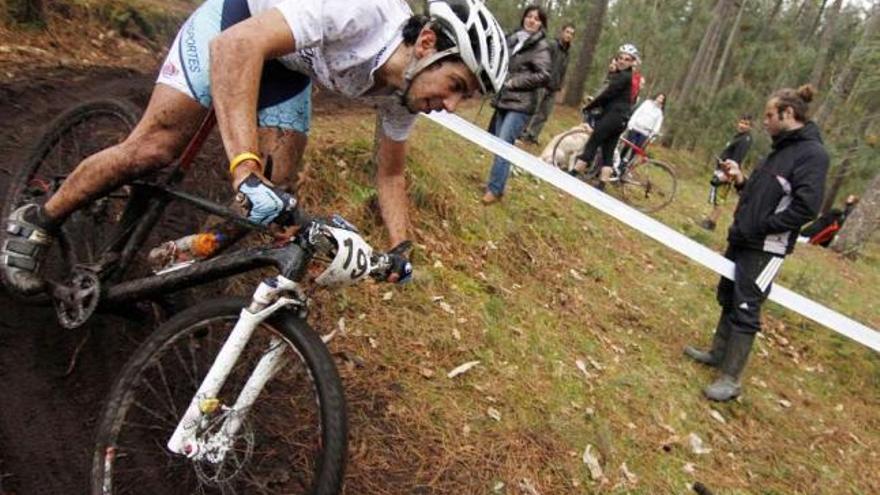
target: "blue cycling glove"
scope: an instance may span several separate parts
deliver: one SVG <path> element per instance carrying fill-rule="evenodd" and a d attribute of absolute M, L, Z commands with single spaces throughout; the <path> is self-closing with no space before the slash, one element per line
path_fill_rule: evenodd
<path fill-rule="evenodd" d="M 296 199 L 291 195 L 263 181 L 256 175 L 252 173 L 240 184 L 238 191 L 247 199 L 248 220 L 263 225 L 268 225 L 278 218 L 282 213 L 293 211 L 297 203 Z"/>

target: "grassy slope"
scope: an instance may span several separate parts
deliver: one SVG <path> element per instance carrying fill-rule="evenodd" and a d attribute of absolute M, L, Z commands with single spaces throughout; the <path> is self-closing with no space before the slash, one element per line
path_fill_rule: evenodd
<path fill-rule="evenodd" d="M 877 415 L 880 368 L 876 355 L 772 303 L 765 310 L 765 328 L 747 372 L 746 396 L 733 404 L 713 405 L 701 398 L 700 388 L 712 378 L 710 371 L 683 360 L 680 349 L 686 342 L 707 342 L 719 312 L 713 298 L 716 276 L 596 211 L 527 178 L 514 179 L 504 203 L 486 209 L 478 203 L 478 191 L 491 159 L 486 153 L 424 120 L 418 124 L 409 172 L 415 207 L 417 281 L 402 290 L 375 286 L 324 296 L 319 317 L 326 329 L 345 317 L 347 336 L 334 343 L 352 404 L 352 458 L 347 493 L 495 493 L 528 493 L 526 484 L 543 493 L 681 493 L 696 479 L 721 493 L 877 493 L 880 438 Z M 318 118 L 310 153 L 311 179 L 303 193 L 306 203 L 332 205 L 378 240 L 385 234 L 369 206 L 373 193 L 367 162 L 372 134 L 371 116 Z M 871 325 L 880 328 L 877 245 L 861 261 L 847 262 L 820 248 L 802 246 L 781 270 L 781 283 Z M 723 250 L 725 228 L 711 234 L 700 230 L 692 221 L 705 212 L 706 172 L 696 157 L 660 149 L 657 154 L 676 164 L 682 180 L 680 197 L 657 218 L 714 249 Z M 589 443 L 601 458 L 606 480 L 594 482 L 580 457 Z M 561 109 L 546 131 L 546 137 L 575 122 L 575 114 Z M 694 432 L 713 450 L 705 455 L 693 455 L 685 437 Z M 455 380 L 446 378 L 448 370 L 473 359 L 481 364 Z M 472 108 L 464 116 L 485 123 L 490 112 Z M 590 379 L 575 367 L 576 360 L 586 361 Z M 620 467 L 624 463 L 638 480 L 627 480 Z M 723 425 L 709 414 L 713 408 L 726 420 Z M 489 407 L 500 413 L 500 422 L 489 417 Z"/>

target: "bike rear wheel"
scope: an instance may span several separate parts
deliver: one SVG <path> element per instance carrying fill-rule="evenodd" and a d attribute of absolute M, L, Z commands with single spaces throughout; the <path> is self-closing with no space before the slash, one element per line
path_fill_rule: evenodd
<path fill-rule="evenodd" d="M 28 203 L 44 204 L 83 159 L 101 150 L 119 143 L 131 132 L 138 120 L 138 109 L 124 101 L 107 99 L 91 101 L 77 105 L 63 113 L 50 123 L 24 163 L 9 184 L 2 208 L 2 222 L 17 208 Z M 57 280 L 66 278 L 75 263 L 88 263 L 96 261 L 108 239 L 128 198 L 124 187 L 109 195 L 98 199 L 70 216 L 47 257 L 43 272 L 44 278 Z M 46 298 L 36 295 L 35 301 Z"/>
<path fill-rule="evenodd" d="M 257 362 L 269 349 L 271 339 L 286 346 L 287 363 L 268 383 L 245 417 L 245 422 L 223 462 L 196 461 L 168 451 L 167 442 L 247 302 L 236 298 L 208 302 L 184 311 L 165 323 L 143 343 L 126 365 L 109 395 L 98 431 L 93 460 L 91 493 L 95 495 L 159 493 L 166 494 L 337 494 L 342 488 L 347 445 L 347 425 L 345 403 L 340 378 L 327 348 L 307 323 L 283 309 L 257 327 L 217 397 L 221 403 L 210 419 L 219 424 L 230 412 L 222 406 L 231 406 Z"/>
<path fill-rule="evenodd" d="M 677 188 L 677 180 L 675 174 L 670 166 L 662 162 L 651 159 L 647 159 L 641 163 L 637 162 L 631 165 L 629 170 L 620 182 L 623 200 L 640 211 L 647 213 L 655 212 L 665 207 L 673 201 Z"/>

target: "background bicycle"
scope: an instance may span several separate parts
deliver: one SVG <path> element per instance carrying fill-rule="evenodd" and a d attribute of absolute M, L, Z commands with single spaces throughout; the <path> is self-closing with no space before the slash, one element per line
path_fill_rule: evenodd
<path fill-rule="evenodd" d="M 674 199 L 677 188 L 677 181 L 674 171 L 670 165 L 650 157 L 645 150 L 621 137 L 615 155 L 615 169 L 619 168 L 621 156 L 627 159 L 623 176 L 616 175 L 609 181 L 622 200 L 639 210 L 647 213 L 656 212 L 670 204 Z M 578 151 L 573 151 L 570 143 L 585 141 L 590 133 L 584 129 L 573 129 L 560 136 L 555 145 L 552 155 L 554 165 L 566 171 L 573 169 Z M 598 180 L 599 167 L 594 166 L 583 176 L 585 180 L 594 182 Z"/>

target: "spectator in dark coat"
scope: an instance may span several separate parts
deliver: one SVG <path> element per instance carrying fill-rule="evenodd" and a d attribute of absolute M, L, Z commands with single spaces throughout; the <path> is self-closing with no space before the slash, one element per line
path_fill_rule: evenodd
<path fill-rule="evenodd" d="M 767 102 L 764 113 L 764 125 L 773 141 L 771 152 L 746 180 L 737 162 L 730 160 L 724 161 L 724 171 L 741 194 L 728 235 L 728 246 L 725 256 L 735 263 L 734 280 L 722 277 L 718 285 L 717 297 L 722 309 L 710 351 L 702 351 L 688 345 L 684 353 L 696 361 L 718 368 L 719 378 L 703 390 L 704 395 L 711 400 L 726 401 L 736 398 L 741 392 L 740 380 L 756 334 L 761 329 L 760 308 L 770 292 L 772 283 L 786 255 L 792 252 L 801 227 L 817 216 L 822 202 L 829 160 L 817 126 L 807 119 L 808 104 L 813 98 L 813 87 L 808 85 L 797 89 L 784 89 L 776 92 Z"/>
<path fill-rule="evenodd" d="M 721 166 L 727 159 L 736 162 L 741 170 L 744 168 L 744 162 L 752 143 L 751 131 L 752 123 L 752 116 L 744 113 L 736 123 L 736 134 L 727 143 L 719 156 L 712 176 L 710 180 L 709 202 L 713 208 L 707 217 L 700 222 L 700 226 L 708 230 L 714 230 L 722 210 L 721 206 L 727 200 L 731 187 L 731 183 Z"/>
<path fill-rule="evenodd" d="M 550 81 L 547 87 L 540 91 L 540 97 L 537 112 L 532 116 L 526 129 L 521 137 L 522 141 L 529 144 L 538 144 L 538 139 L 542 130 L 554 107 L 556 96 L 563 86 L 569 61 L 569 49 L 575 34 L 575 28 L 573 24 L 569 23 L 563 26 L 558 38 L 549 44 L 552 64 Z"/>
<path fill-rule="evenodd" d="M 633 68 L 639 61 L 639 53 L 636 47 L 631 44 L 624 44 L 619 48 L 616 63 L 617 71 L 609 74 L 609 84 L 602 92 L 586 105 L 583 112 L 588 113 L 595 108 L 601 108 L 602 112 L 583 151 L 579 156 L 572 174 L 583 173 L 592 166 L 597 153 L 601 149 L 602 177 L 606 179 L 611 178 L 614 152 L 618 140 L 625 128 L 631 114 L 634 101 L 633 82 Z M 599 188 L 603 187 L 605 181 L 599 181 Z"/>
<path fill-rule="evenodd" d="M 489 125 L 489 132 L 512 144 L 522 132 L 538 105 L 538 91 L 550 82 L 551 60 L 549 44 L 546 39 L 544 30 L 548 24 L 544 9 L 535 5 L 531 5 L 525 9 L 521 22 L 521 29 L 508 36 L 507 42 L 510 49 L 510 57 L 508 77 L 501 90 L 494 97 L 492 103 L 495 110 Z M 503 158 L 495 156 L 482 202 L 487 205 L 499 201 L 504 192 L 511 165 Z"/>

